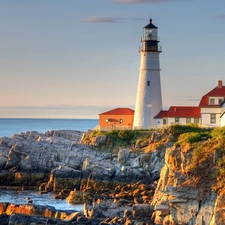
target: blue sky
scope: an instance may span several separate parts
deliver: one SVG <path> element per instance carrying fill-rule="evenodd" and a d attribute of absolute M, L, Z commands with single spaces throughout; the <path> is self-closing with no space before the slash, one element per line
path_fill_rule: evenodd
<path fill-rule="evenodd" d="M 149 21 L 150 16 L 159 30 L 160 42 L 163 50 L 160 56 L 163 105 L 165 109 L 171 105 L 198 105 L 200 98 L 217 85 L 217 80 L 222 79 L 225 86 L 225 0 L 219 0 L 86 0 L 0 0 L 0 117 L 71 118 L 97 118 L 99 113 L 109 110 L 115 107 L 127 107 L 134 108 L 138 82 L 140 58 L 138 51 L 143 28 Z"/>

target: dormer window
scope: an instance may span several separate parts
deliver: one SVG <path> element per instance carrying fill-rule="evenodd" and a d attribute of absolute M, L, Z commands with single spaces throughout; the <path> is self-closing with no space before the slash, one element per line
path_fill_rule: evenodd
<path fill-rule="evenodd" d="M 212 105 L 216 104 L 215 103 L 215 99 L 214 98 L 210 98 L 209 100 L 209 104 Z"/>
<path fill-rule="evenodd" d="M 224 100 L 225 99 L 218 99 L 218 103 L 221 104 Z"/>

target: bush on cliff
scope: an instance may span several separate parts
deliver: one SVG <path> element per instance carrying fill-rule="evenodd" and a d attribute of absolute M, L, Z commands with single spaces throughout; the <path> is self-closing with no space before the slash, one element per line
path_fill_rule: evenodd
<path fill-rule="evenodd" d="M 189 165 L 189 170 L 198 182 L 206 185 L 204 180 L 207 180 L 207 185 L 211 184 L 215 191 L 220 192 L 225 189 L 225 128 L 214 128 L 211 132 L 201 133 L 192 132 L 185 135 L 180 135 L 178 143 L 180 141 L 192 143 L 190 150 L 192 150 L 192 156 L 191 161 Z M 208 135 L 206 141 L 200 142 L 199 143 L 198 139 L 202 140 L 202 135 Z"/>
<path fill-rule="evenodd" d="M 184 143 L 189 143 L 191 144 L 196 143 L 202 140 L 202 139 L 206 139 L 211 138 L 211 136 L 210 132 L 204 132 L 204 129 L 203 131 L 197 132 L 191 132 L 179 134 L 181 135 L 178 137 L 178 141 L 175 144 L 176 148 L 177 147 Z"/>
<path fill-rule="evenodd" d="M 120 147 L 130 146 L 134 144 L 139 138 L 143 138 L 143 140 L 146 136 L 146 134 L 149 138 L 149 130 L 148 132 L 137 130 L 112 130 L 108 132 L 107 133 L 106 135 L 110 138 L 112 145 L 113 148 Z"/>
<path fill-rule="evenodd" d="M 169 131 L 172 135 L 176 135 L 179 136 L 180 134 L 194 132 L 202 132 L 203 130 L 207 130 L 209 129 L 201 128 L 196 124 L 184 125 L 174 124 L 176 125 L 173 125 L 169 127 Z"/>
<path fill-rule="evenodd" d="M 139 144 L 140 146 L 148 140 L 153 132 L 150 130 L 146 131 L 142 130 L 115 130 L 103 131 L 95 130 L 90 133 L 90 134 L 86 136 L 83 142 L 85 144 L 89 144 L 93 143 L 92 139 L 97 137 L 100 136 L 106 136 L 106 140 L 107 140 L 104 145 L 99 146 L 99 149 L 104 150 L 107 146 L 107 149 L 113 150 L 117 150 L 121 148 L 122 147 L 128 147 L 134 145 Z"/>
<path fill-rule="evenodd" d="M 225 127 L 220 127 L 222 128 L 216 128 L 212 130 L 211 134 L 214 139 L 225 139 Z"/>
<path fill-rule="evenodd" d="M 203 144 L 198 144 L 194 146 L 193 154 L 192 159 L 191 165 L 192 169 L 202 168 L 206 166 L 207 167 L 211 167 L 213 166 L 214 156 L 216 150 L 216 146 L 214 145 L 212 141 L 210 141 Z"/>
<path fill-rule="evenodd" d="M 177 139 L 181 134 L 188 133 L 196 133 L 209 132 L 209 133 L 213 130 L 210 128 L 203 128 L 198 126 L 198 124 L 194 124 L 184 125 L 176 124 L 169 127 L 169 133 L 170 133 L 176 137 Z"/>

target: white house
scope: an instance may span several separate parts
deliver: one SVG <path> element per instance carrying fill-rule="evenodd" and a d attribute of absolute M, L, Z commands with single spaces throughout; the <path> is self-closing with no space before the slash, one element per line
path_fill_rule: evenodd
<path fill-rule="evenodd" d="M 160 127 L 164 125 L 181 124 L 187 124 L 194 123 L 199 124 L 201 121 L 200 107 L 196 106 L 171 106 L 168 111 L 162 111 L 157 115 L 153 118 L 155 118 L 156 127 Z"/>
<path fill-rule="evenodd" d="M 202 97 L 199 106 L 171 106 L 168 111 L 164 110 L 160 111 L 154 118 L 156 127 L 160 127 L 164 125 L 170 125 L 176 123 L 183 124 L 194 123 L 198 124 L 202 126 L 211 127 L 219 127 L 225 125 L 225 86 L 222 86 L 222 80 L 219 80 L 217 86 L 209 92 Z"/>
<path fill-rule="evenodd" d="M 213 89 L 201 98 L 201 100 L 199 106 L 201 109 L 201 124 L 204 126 L 219 127 L 224 125 L 225 124 L 222 125 L 221 121 L 225 120 L 223 117 L 225 117 L 222 115 L 223 109 L 223 105 L 225 97 L 225 86 L 222 86 L 222 80 L 219 80 L 218 82 L 218 86 Z"/>
<path fill-rule="evenodd" d="M 225 103 L 223 103 L 222 108 L 222 112 L 220 116 L 220 125 L 221 127 L 225 126 Z"/>

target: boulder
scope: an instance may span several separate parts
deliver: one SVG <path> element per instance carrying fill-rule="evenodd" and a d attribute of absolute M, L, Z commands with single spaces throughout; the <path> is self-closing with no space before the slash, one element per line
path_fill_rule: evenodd
<path fill-rule="evenodd" d="M 81 171 L 76 170 L 68 167 L 59 167 L 59 168 L 52 170 L 51 173 L 50 178 L 46 186 L 46 190 L 48 191 L 52 191 L 56 192 L 61 190 L 65 188 L 71 190 L 75 188 L 79 188 L 81 184 Z"/>
<path fill-rule="evenodd" d="M 3 225 L 8 225 L 9 223 L 8 224 L 9 220 L 9 216 L 7 215 L 2 215 L 1 213 L 0 218 L 0 224 Z"/>
<path fill-rule="evenodd" d="M 135 204 L 134 206 L 133 204 L 133 209 L 132 214 L 134 219 L 139 219 L 143 220 L 148 218 L 150 219 L 154 210 L 154 209 L 151 205 L 147 204 Z"/>
<path fill-rule="evenodd" d="M 119 151 L 118 154 L 118 163 L 123 164 L 121 165 L 125 165 L 127 161 L 129 158 L 130 149 L 123 149 Z"/>
<path fill-rule="evenodd" d="M 90 203 L 93 201 L 93 197 L 95 197 L 90 193 L 86 192 L 78 191 L 76 189 L 72 191 L 71 191 L 69 195 L 66 199 L 66 200 L 68 203 L 77 204 L 82 204 L 87 202 Z"/>

